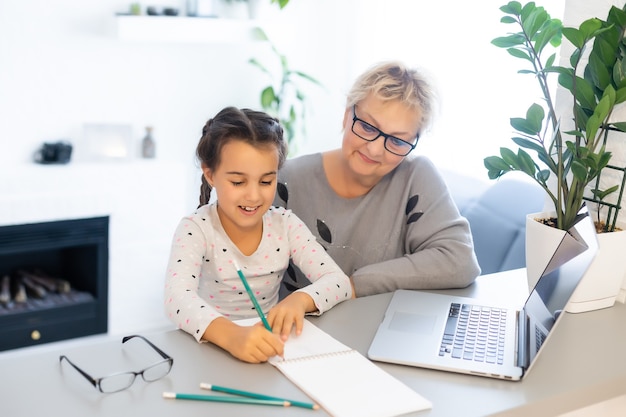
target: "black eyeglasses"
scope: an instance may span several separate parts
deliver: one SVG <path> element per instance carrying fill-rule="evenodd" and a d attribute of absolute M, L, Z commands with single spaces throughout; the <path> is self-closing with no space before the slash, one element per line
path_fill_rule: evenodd
<path fill-rule="evenodd" d="M 356 116 L 356 105 L 353 106 L 353 117 L 352 132 L 362 139 L 371 143 L 380 137 L 384 137 L 384 146 L 387 151 L 399 156 L 406 156 L 414 149 L 419 139 L 419 133 L 415 139 L 415 143 L 411 143 L 391 135 L 386 134 L 379 129 L 364 121 Z"/>
<path fill-rule="evenodd" d="M 135 380 L 137 375 L 141 375 L 145 382 L 152 382 L 164 377 L 170 372 L 173 364 L 173 358 L 169 356 L 143 336 L 135 335 L 127 336 L 122 339 L 122 344 L 133 338 L 139 338 L 143 340 L 162 356 L 162 360 L 140 371 L 134 372 L 133 371 L 113 374 L 100 378 L 94 378 L 72 362 L 64 354 L 58 358 L 61 363 L 64 359 L 75 369 L 81 374 L 96 388 L 103 393 L 111 393 L 121 391 L 130 387 Z"/>

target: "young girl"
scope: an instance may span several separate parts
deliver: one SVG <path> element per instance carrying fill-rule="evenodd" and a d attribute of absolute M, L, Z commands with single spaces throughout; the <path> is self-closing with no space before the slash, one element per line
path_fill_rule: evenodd
<path fill-rule="evenodd" d="M 195 213 L 182 219 L 174 235 L 165 286 L 165 311 L 172 321 L 199 341 L 212 342 L 243 361 L 255 363 L 267 361 L 270 357 L 283 354 L 283 344 L 295 325 L 297 335 L 301 332 L 304 315 L 308 313 L 320 314 L 353 295 L 349 279 L 323 249 L 300 219 L 289 210 L 270 206 L 275 198 L 277 173 L 286 158 L 286 144 L 283 139 L 283 130 L 277 120 L 262 112 L 227 107 L 206 123 L 196 151 L 203 172 L 200 205 Z M 280 283 L 291 259 L 313 283 L 278 302 Z M 273 332 L 266 330 L 263 325 L 241 326 L 230 320 L 259 317 L 234 266 L 240 267 L 267 318 Z M 217 202 L 208 204 L 212 188 L 216 192 Z"/>

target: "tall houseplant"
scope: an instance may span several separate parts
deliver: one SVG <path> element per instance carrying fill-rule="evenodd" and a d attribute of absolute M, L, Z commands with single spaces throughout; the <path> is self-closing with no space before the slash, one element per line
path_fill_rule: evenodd
<path fill-rule="evenodd" d="M 512 1 L 499 9 L 506 15 L 500 20 L 504 23 L 517 25 L 520 31 L 492 40 L 495 46 L 507 49 L 509 54 L 526 62 L 530 67 L 518 72 L 535 76 L 542 92 L 543 104 L 532 103 L 524 117 L 511 118 L 511 124 L 519 136 L 511 138 L 518 147 L 517 152 L 505 147 L 501 148 L 499 156 L 489 156 L 483 160 L 490 179 L 496 179 L 509 172 L 520 171 L 532 178 L 544 189 L 553 204 L 556 215 L 555 227 L 568 231 L 577 221 L 578 213 L 586 200 L 609 208 L 602 227 L 607 231 L 614 230 L 620 205 L 608 202 L 605 198 L 615 192 L 623 193 L 624 182 L 599 190 L 599 177 L 609 165 L 611 153 L 606 150 L 607 137 L 611 131 L 626 132 L 626 121 L 611 121 L 615 106 L 626 101 L 626 48 L 624 44 L 624 31 L 626 27 L 626 11 L 612 6 L 606 21 L 596 18 L 587 19 L 577 28 L 564 28 L 560 20 L 551 18 L 544 8 L 530 2 L 522 6 L 518 1 Z M 573 105 L 571 116 L 574 129 L 562 130 L 560 116 L 556 111 L 548 77 L 558 73 L 558 84 L 572 95 Z M 560 46 L 562 34 L 575 47 L 569 58 L 569 66 L 556 66 L 556 53 L 546 56 L 547 48 Z M 592 42 L 592 47 L 585 66 L 586 50 Z M 550 182 L 551 175 L 556 183 L 554 188 Z M 535 152 L 535 159 L 526 151 Z"/>
<path fill-rule="evenodd" d="M 293 154 L 297 148 L 296 139 L 299 133 L 306 134 L 307 96 L 301 85 L 302 81 L 321 87 L 321 83 L 313 77 L 301 71 L 292 69 L 286 56 L 278 51 L 262 29 L 256 28 L 259 32 L 258 37 L 269 42 L 273 55 L 278 62 L 280 69 L 278 76 L 256 58 L 250 58 L 249 63 L 256 67 L 269 77 L 270 83 L 262 89 L 260 96 L 260 104 L 264 111 L 278 118 L 285 131 L 285 136 L 289 145 L 289 151 Z"/>
<path fill-rule="evenodd" d="M 512 118 L 511 123 L 517 134 L 512 140 L 518 147 L 516 152 L 506 147 L 500 148 L 500 155 L 485 158 L 484 163 L 490 178 L 495 179 L 509 172 L 519 171 L 529 176 L 543 188 L 553 204 L 554 213 L 538 220 L 529 215 L 526 224 L 526 253 L 529 288 L 533 287 L 542 274 L 549 272 L 586 249 L 589 242 L 579 241 L 576 224 L 586 215 L 585 202 L 590 202 L 597 212 L 596 229 L 600 232 L 615 232 L 624 188 L 624 169 L 610 164 L 612 156 L 606 147 L 608 139 L 625 141 L 626 121 L 615 120 L 626 98 L 626 46 L 624 39 L 626 11 L 612 6 L 605 21 L 598 18 L 587 19 L 577 28 L 563 26 L 560 20 L 551 18 L 544 8 L 530 2 L 522 6 L 517 0 L 499 8 L 504 14 L 503 23 L 516 25 L 521 30 L 491 41 L 495 46 L 507 49 L 510 55 L 526 62 L 530 66 L 518 72 L 536 76 L 542 94 L 543 104 L 532 103 L 524 117 Z M 626 245 L 623 241 L 626 231 L 615 233 L 601 233 L 598 237 L 601 249 L 577 288 L 567 308 L 571 313 L 612 306 L 626 273 L 626 262 L 619 261 L 619 247 Z M 548 77 L 558 75 L 558 83 L 572 109 L 561 114 L 557 112 Z M 556 48 L 560 46 L 562 35 L 573 45 L 573 53 L 561 58 L 562 65 L 556 65 Z M 621 180 L 601 187 L 600 176 L 610 170 L 621 170 Z M 618 200 L 608 200 L 615 194 L 619 195 Z M 541 226 L 537 220 L 555 227 Z M 542 233 L 542 238 L 533 237 L 534 233 Z M 599 218 L 603 207 L 605 217 Z M 551 55 L 546 52 L 553 48 Z"/>

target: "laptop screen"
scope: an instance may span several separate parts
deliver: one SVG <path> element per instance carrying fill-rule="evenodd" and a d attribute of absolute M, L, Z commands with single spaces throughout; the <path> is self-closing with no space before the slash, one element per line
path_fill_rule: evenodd
<path fill-rule="evenodd" d="M 526 369 L 536 356 L 543 343 L 556 322 L 597 253 L 598 245 L 595 227 L 585 206 L 584 213 L 571 231 L 567 233 L 553 255 L 552 259 L 561 258 L 560 265 L 554 267 L 554 261 L 549 262 L 543 274 L 531 292 L 520 315 L 519 326 L 520 333 L 519 341 L 521 345 L 519 350 L 518 364 Z"/>

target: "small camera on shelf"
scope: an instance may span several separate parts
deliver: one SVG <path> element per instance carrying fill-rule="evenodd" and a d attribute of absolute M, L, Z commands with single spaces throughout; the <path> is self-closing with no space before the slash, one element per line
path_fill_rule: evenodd
<path fill-rule="evenodd" d="M 60 141 L 55 143 L 44 143 L 42 147 L 35 155 L 35 162 L 43 164 L 65 164 L 69 162 L 72 154 L 72 145 L 68 142 L 64 141 Z"/>

